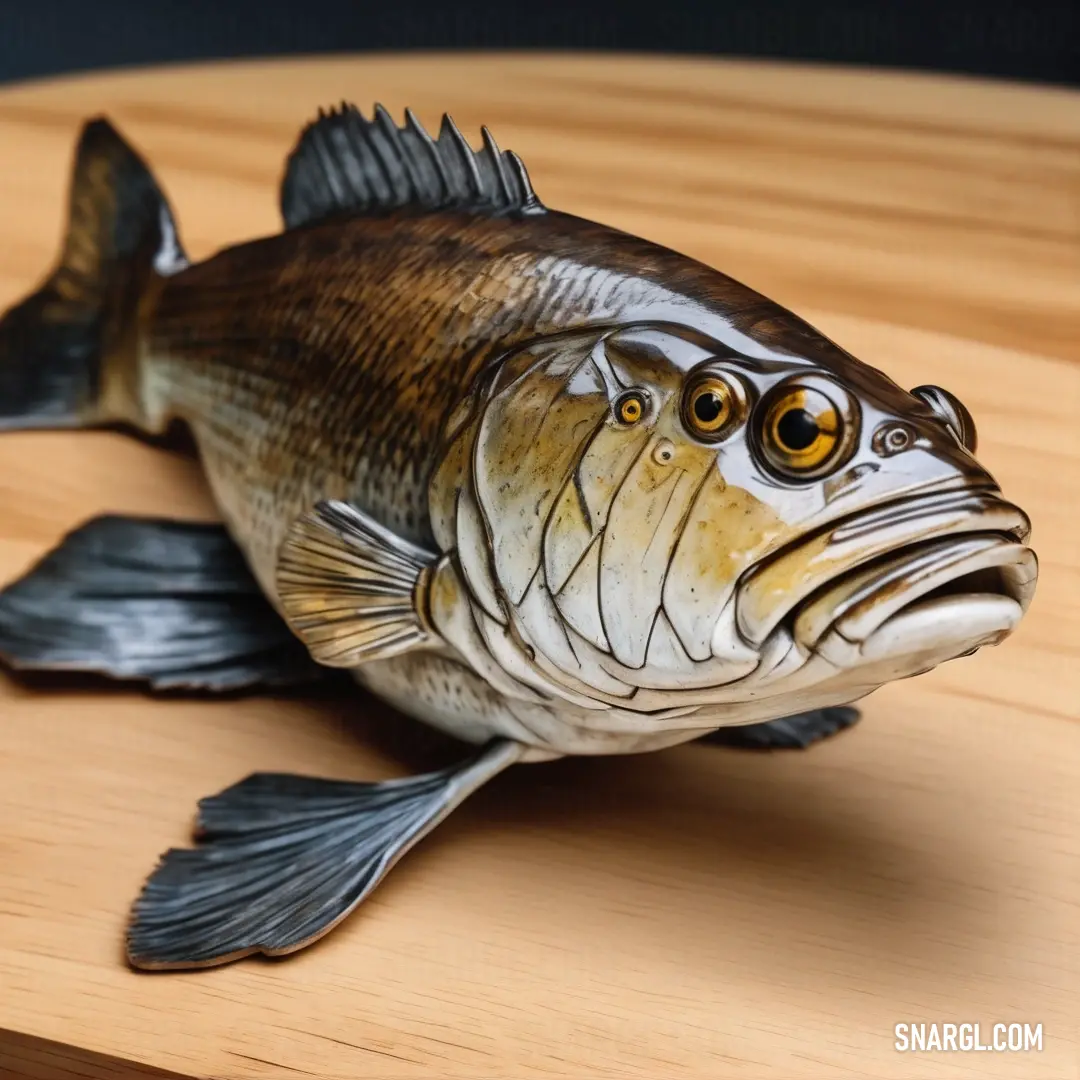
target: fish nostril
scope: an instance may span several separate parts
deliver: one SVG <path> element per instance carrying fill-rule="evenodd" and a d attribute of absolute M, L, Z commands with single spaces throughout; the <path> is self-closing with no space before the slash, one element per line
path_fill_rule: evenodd
<path fill-rule="evenodd" d="M 917 440 L 916 432 L 912 426 L 903 421 L 893 421 L 881 425 L 874 434 L 871 443 L 871 447 L 875 453 L 882 457 L 889 457 L 902 452 L 914 446 Z"/>
<path fill-rule="evenodd" d="M 661 439 L 654 448 L 652 454 L 654 461 L 659 464 L 668 464 L 673 460 L 674 454 L 674 446 L 669 439 Z"/>

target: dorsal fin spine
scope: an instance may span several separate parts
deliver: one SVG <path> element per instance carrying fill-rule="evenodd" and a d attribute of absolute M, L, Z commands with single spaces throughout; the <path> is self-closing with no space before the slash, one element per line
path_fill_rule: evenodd
<path fill-rule="evenodd" d="M 350 137 L 358 142 L 378 165 L 378 155 L 374 151 L 369 134 L 361 123 L 358 113 L 346 109 L 341 113 L 344 129 Z M 347 175 L 352 185 L 359 179 L 362 191 L 377 200 L 385 198 L 390 189 L 389 183 L 380 189 L 381 178 L 378 168 L 369 173 L 355 168 L 349 170 Z M 335 131 L 330 134 L 328 141 L 336 150 L 343 141 L 339 138 L 334 138 Z"/>
<path fill-rule="evenodd" d="M 405 112 L 407 129 L 411 130 L 418 139 L 425 149 L 433 168 L 434 174 L 440 186 L 439 192 L 430 196 L 432 200 L 441 200 L 448 197 L 450 189 L 449 181 L 445 173 L 445 167 L 439 155 L 434 141 L 426 130 L 421 124 L 411 108 L 407 108 Z M 423 194 L 418 192 L 422 199 Z"/>
<path fill-rule="evenodd" d="M 473 151 L 449 114 L 445 113 L 442 119 L 438 141 L 442 143 L 444 137 L 457 153 L 462 165 L 467 172 L 472 192 L 479 199 L 483 199 L 484 195 L 483 185 L 477 167 Z"/>
<path fill-rule="evenodd" d="M 380 198 L 390 198 L 403 175 L 400 171 L 395 171 L 383 145 L 382 131 L 378 121 L 378 109 L 376 109 L 375 122 L 368 126 L 366 130 L 359 127 L 354 116 L 352 125 L 353 129 L 363 140 L 379 168 L 379 179 L 385 183 L 385 194 L 379 193 Z"/>
<path fill-rule="evenodd" d="M 378 141 L 380 162 L 383 165 L 392 187 L 395 163 L 400 173 L 408 182 L 411 196 L 415 199 L 419 193 L 419 186 L 413 162 L 408 155 L 401 156 L 392 164 L 389 149 L 393 147 L 397 134 L 397 127 L 389 113 L 382 104 L 378 104 L 375 108 L 376 129 L 380 137 Z"/>
<path fill-rule="evenodd" d="M 282 188 L 282 208 L 287 226 L 292 227 L 348 215 L 380 214 L 407 207 L 422 211 L 458 210 L 491 215 L 543 212 L 520 158 L 509 151 L 501 151 L 488 129 L 482 129 L 483 147 L 474 151 L 448 113 L 443 116 L 437 140 L 432 138 L 408 108 L 400 128 L 380 104 L 369 121 L 354 106 L 343 104 L 340 109 L 320 110 L 318 119 L 305 129 L 289 160 Z"/>
<path fill-rule="evenodd" d="M 508 158 L 513 163 L 525 195 L 524 208 L 526 212 L 537 213 L 545 213 L 545 208 L 533 189 L 530 178 L 523 160 L 514 151 L 507 151 Z"/>
<path fill-rule="evenodd" d="M 324 168 L 324 174 L 327 186 L 335 199 L 343 199 L 347 197 L 347 193 L 343 189 L 336 172 L 333 168 L 333 158 L 330 152 L 331 148 L 328 137 L 320 131 L 319 136 L 313 143 Z M 328 118 L 332 116 L 332 112 L 327 114 Z"/>
<path fill-rule="evenodd" d="M 501 192 L 504 198 L 509 198 L 510 194 L 509 182 L 499 148 L 492 134 L 487 126 L 482 126 L 481 132 L 484 148 L 498 181 Z"/>

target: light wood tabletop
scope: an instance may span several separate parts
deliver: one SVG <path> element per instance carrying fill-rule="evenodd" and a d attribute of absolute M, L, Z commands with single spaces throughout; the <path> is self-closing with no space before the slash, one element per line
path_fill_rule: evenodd
<path fill-rule="evenodd" d="M 53 260 L 60 238 L 70 153 L 81 119 L 104 110 L 144 153 L 169 192 L 191 255 L 278 229 L 276 186 L 295 133 L 321 104 L 383 101 L 396 116 L 409 104 L 431 125 L 446 108 L 474 139 L 482 122 L 525 159 L 544 202 L 668 244 L 732 274 L 793 309 L 905 386 L 935 381 L 958 393 L 978 419 L 982 460 L 1031 516 L 1043 574 L 1031 614 L 1007 643 L 873 694 L 856 729 L 805 753 L 751 754 L 693 744 L 658 754 L 524 766 L 496 780 L 408 858 L 361 911 L 316 947 L 282 962 L 249 960 L 196 974 L 133 974 L 122 959 L 126 909 L 162 849 L 186 842 L 196 800 L 258 769 L 367 779 L 405 773 L 416 765 L 398 722 L 366 698 L 157 699 L 127 688 L 21 685 L 0 675 L 0 1076 L 41 1078 L 181 1075 L 249 1080 L 291 1077 L 917 1077 L 1077 1078 L 1080 978 L 1080 95 L 1061 90 L 899 74 L 636 57 L 450 56 L 416 54 L 219 65 L 110 74 L 8 88 L 0 92 L 0 304 L 25 293 Z M 0 580 L 17 575 L 76 523 L 105 510 L 208 518 L 214 512 L 195 463 L 111 433 L 0 436 Z M 898 1053 L 893 1026 L 902 1022 L 1043 1024 L 1041 1053 Z"/>

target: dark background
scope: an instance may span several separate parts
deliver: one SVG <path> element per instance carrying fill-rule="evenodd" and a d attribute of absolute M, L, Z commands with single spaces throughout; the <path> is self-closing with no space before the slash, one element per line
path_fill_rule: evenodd
<path fill-rule="evenodd" d="M 582 48 L 704 53 L 879 65 L 986 75 L 1080 85 L 1080 0 L 683 0 L 482 0 L 462 3 L 449 0 L 95 0 L 0 0 L 0 82 L 110 66 L 277 54 L 425 48 Z"/>

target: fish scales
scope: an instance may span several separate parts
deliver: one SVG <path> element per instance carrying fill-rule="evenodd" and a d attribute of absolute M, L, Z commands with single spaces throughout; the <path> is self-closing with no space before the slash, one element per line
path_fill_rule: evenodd
<path fill-rule="evenodd" d="M 430 538 L 426 491 L 446 414 L 496 350 L 471 347 L 497 333 L 497 350 L 522 340 L 583 325 L 649 317 L 633 275 L 641 272 L 637 249 L 573 217 L 540 229 L 527 220 L 510 233 L 505 222 L 449 217 L 393 217 L 318 226 L 230 250 L 169 277 L 149 318 L 140 361 L 155 391 L 146 411 L 158 424 L 172 414 L 192 424 L 212 482 L 261 580 L 270 583 L 274 558 L 288 520 L 314 499 L 332 497 L 353 500 L 412 540 Z M 280 510 L 272 521 L 254 512 L 248 491 L 269 491 Z M 759 304 L 752 292 L 726 282 L 725 304 L 754 310 Z M 600 265 L 583 279 L 580 259 L 567 259 L 565 249 L 590 253 Z M 568 282 L 565 305 L 545 308 L 545 296 Z M 696 301 L 708 294 L 698 285 Z"/>

